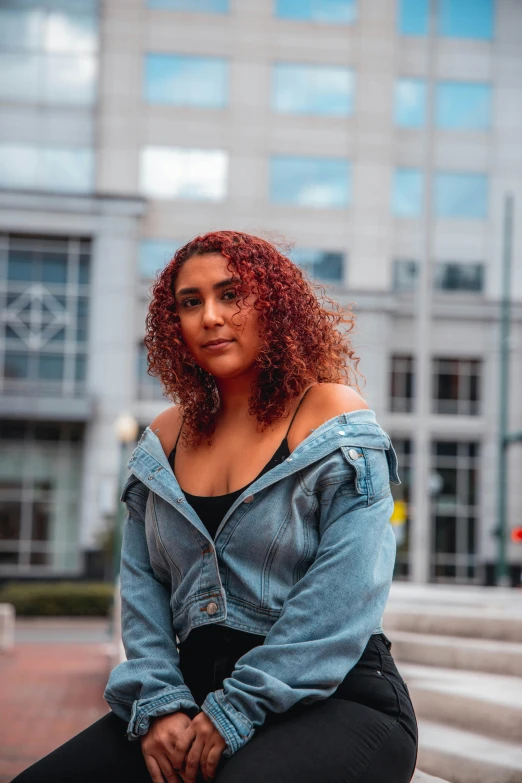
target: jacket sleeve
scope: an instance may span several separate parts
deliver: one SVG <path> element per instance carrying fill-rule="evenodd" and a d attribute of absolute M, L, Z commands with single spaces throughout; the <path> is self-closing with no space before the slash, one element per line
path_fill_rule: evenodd
<path fill-rule="evenodd" d="M 114 713 L 128 723 L 127 735 L 130 740 L 136 740 L 147 732 L 151 718 L 182 710 L 193 717 L 199 710 L 190 691 L 184 683 L 179 667 L 179 657 L 172 621 L 170 603 L 170 591 L 156 579 L 151 566 L 145 532 L 144 518 L 148 489 L 132 475 L 121 494 L 128 511 L 123 534 L 121 564 L 122 639 L 127 659 L 112 670 L 103 696 Z"/>
<path fill-rule="evenodd" d="M 252 649 L 238 660 L 231 676 L 224 681 L 223 688 L 207 695 L 202 708 L 227 742 L 223 756 L 231 756 L 251 738 L 256 728 L 262 725 L 268 712 L 283 713 L 297 703 L 308 704 L 324 699 L 332 694 L 361 656 L 372 632 L 380 625 L 392 581 L 396 550 L 395 536 L 389 521 L 393 507 L 387 458 L 393 461 L 393 476 L 399 484 L 395 453 L 390 443 L 390 454 L 383 449 L 342 447 L 344 470 L 336 484 L 327 484 L 319 496 L 318 524 L 319 543 L 314 561 L 306 573 L 289 591 L 280 615 L 266 636 L 263 644 Z"/>

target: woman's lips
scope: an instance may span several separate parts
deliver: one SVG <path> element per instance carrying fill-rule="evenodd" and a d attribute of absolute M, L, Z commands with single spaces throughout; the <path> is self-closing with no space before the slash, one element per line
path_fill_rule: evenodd
<path fill-rule="evenodd" d="M 227 340 L 229 341 L 224 341 L 216 344 L 212 344 L 203 346 L 206 350 L 209 350 L 215 352 L 223 349 L 230 345 L 233 341 L 234 340 Z"/>

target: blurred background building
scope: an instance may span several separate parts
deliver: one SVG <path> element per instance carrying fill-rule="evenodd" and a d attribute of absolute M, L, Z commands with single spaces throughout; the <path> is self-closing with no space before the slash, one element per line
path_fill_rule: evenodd
<path fill-rule="evenodd" d="M 142 337 L 151 281 L 179 245 L 198 233 L 218 228 L 238 229 L 293 243 L 292 257 L 342 303 L 355 302 L 359 331 L 354 337 L 367 383 L 362 391 L 398 450 L 402 486 L 396 487 L 397 578 L 483 584 L 491 581 L 496 557 L 500 312 L 504 196 L 510 191 L 515 197 L 510 423 L 520 429 L 522 374 L 522 3 L 514 0 L 216 0 L 0 0 L 0 384 L 0 578 L 86 576 L 96 573 L 101 531 L 116 509 L 119 451 L 112 424 L 122 410 L 134 414 L 142 430 L 168 403 L 157 380 L 148 376 Z M 420 442 L 427 493 L 424 545 L 412 548 L 412 473 L 419 459 Z M 513 447 L 509 461 L 508 521 L 511 527 L 522 521 L 522 448 Z M 506 551 L 513 573 L 520 569 L 522 546 L 511 543 Z M 418 383 L 418 368 L 423 366 L 428 382 Z"/>

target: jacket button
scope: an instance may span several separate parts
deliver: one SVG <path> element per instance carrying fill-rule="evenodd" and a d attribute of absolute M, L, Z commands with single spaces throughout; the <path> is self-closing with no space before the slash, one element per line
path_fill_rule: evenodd
<path fill-rule="evenodd" d="M 251 495 L 245 498 L 243 502 L 246 503 L 251 503 L 253 501 L 254 497 L 255 496 Z"/>
<path fill-rule="evenodd" d="M 358 459 L 360 455 L 356 450 L 352 448 L 348 452 L 351 459 L 356 460 Z"/>
<path fill-rule="evenodd" d="M 218 610 L 218 606 L 215 602 L 211 601 L 212 602 L 209 602 L 206 608 L 207 613 L 210 615 L 214 615 Z"/>

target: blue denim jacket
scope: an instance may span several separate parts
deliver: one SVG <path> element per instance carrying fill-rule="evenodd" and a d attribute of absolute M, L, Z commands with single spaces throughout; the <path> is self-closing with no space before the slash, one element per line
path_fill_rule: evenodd
<path fill-rule="evenodd" d="M 389 482 L 399 483 L 396 455 L 389 437 L 376 422 L 374 411 L 365 409 L 342 414 L 325 422 L 304 439 L 287 459 L 250 484 L 234 502 L 219 527 L 214 541 L 184 496 L 156 434 L 148 426 L 128 462 L 132 474 L 120 495 L 128 510 L 123 537 L 121 568 L 122 634 L 127 660 L 112 670 L 104 695 L 113 712 L 128 722 L 127 737 L 137 739 L 148 731 L 150 718 L 197 706 L 181 675 L 176 640 L 183 641 L 192 629 L 212 622 L 265 636 L 264 642 L 241 657 L 220 690 L 208 695 L 201 707 L 226 740 L 225 757 L 240 749 L 264 721 L 268 711 L 282 713 L 298 702 L 305 704 L 329 697 L 359 659 L 372 633 L 381 633 L 382 615 L 388 598 L 397 548 L 390 521 L 393 505 Z"/>

